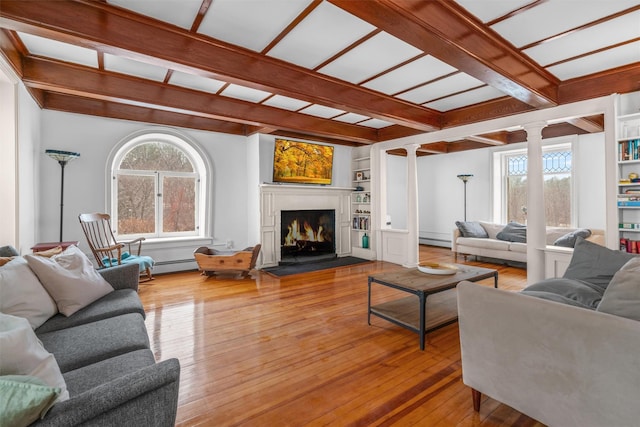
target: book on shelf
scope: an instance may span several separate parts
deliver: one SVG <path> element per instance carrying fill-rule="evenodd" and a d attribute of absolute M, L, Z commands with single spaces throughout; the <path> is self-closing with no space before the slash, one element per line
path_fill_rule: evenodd
<path fill-rule="evenodd" d="M 633 253 L 637 254 L 638 252 L 639 254 L 640 246 L 640 241 L 623 238 L 621 238 L 620 241 L 620 250 L 624 252 Z"/>
<path fill-rule="evenodd" d="M 640 230 L 640 224 L 638 223 L 619 223 L 619 229 L 624 230 Z"/>
<path fill-rule="evenodd" d="M 618 206 L 636 207 L 640 207 L 640 200 L 618 200 L 617 205 L 618 203 Z"/>
<path fill-rule="evenodd" d="M 639 144 L 640 146 L 640 139 L 634 139 L 630 140 L 624 141 L 619 142 L 618 149 L 619 152 L 618 157 L 620 161 L 636 160 L 640 160 Z"/>

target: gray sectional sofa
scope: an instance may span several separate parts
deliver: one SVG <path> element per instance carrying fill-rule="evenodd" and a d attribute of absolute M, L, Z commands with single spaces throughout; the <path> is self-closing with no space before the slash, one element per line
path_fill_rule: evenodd
<path fill-rule="evenodd" d="M 54 355 L 64 378 L 70 398 L 53 406 L 44 418 L 35 422 L 32 426 L 65 426 L 88 425 L 115 426 L 174 426 L 176 417 L 179 383 L 180 367 L 177 359 L 170 359 L 157 363 L 151 350 L 144 321 L 145 313 L 137 292 L 139 275 L 137 265 L 123 265 L 99 271 L 115 290 L 84 308 L 68 317 L 58 313 L 35 330 L 45 349 Z"/>
<path fill-rule="evenodd" d="M 640 415 L 638 388 L 640 384 L 640 285 L 640 257 L 609 249 L 579 238 L 569 265 L 562 278 L 548 279 L 529 286 L 519 293 L 463 281 L 457 287 L 463 383 L 472 388 L 475 411 L 480 410 L 482 395 L 487 395 L 549 426 L 578 427 L 637 426 Z"/>

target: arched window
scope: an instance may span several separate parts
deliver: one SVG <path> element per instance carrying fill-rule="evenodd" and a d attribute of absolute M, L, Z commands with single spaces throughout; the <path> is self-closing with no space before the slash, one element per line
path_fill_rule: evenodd
<path fill-rule="evenodd" d="M 113 159 L 111 196 L 112 224 L 118 236 L 133 237 L 143 236 L 151 238 L 161 238 L 203 235 L 206 200 L 206 168 L 202 156 L 186 141 L 175 135 L 160 133 L 148 133 L 133 138 L 120 147 Z"/>

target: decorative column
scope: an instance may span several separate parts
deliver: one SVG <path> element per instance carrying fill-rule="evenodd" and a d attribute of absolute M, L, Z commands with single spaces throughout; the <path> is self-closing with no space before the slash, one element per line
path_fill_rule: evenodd
<path fill-rule="evenodd" d="M 419 242 L 418 195 L 417 162 L 417 149 L 421 146 L 416 144 L 405 146 L 407 153 L 407 204 L 407 228 L 408 232 L 407 241 L 407 258 L 405 266 L 410 268 L 417 267 L 419 260 Z"/>
<path fill-rule="evenodd" d="M 546 225 L 543 183 L 542 146 L 542 129 L 546 126 L 546 122 L 536 122 L 524 126 L 527 136 L 527 161 L 528 165 L 527 172 L 527 283 L 532 284 L 544 279 L 545 275 L 544 256 L 544 250 L 546 246 Z"/>

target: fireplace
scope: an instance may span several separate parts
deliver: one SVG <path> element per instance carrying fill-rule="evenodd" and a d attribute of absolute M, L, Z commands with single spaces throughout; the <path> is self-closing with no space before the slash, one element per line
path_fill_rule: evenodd
<path fill-rule="evenodd" d="M 282 210 L 281 215 L 281 263 L 308 262 L 336 257 L 335 234 L 335 210 Z"/>

